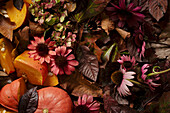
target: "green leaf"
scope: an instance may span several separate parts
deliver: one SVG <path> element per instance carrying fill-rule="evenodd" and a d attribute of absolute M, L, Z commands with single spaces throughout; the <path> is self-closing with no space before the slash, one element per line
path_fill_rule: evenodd
<path fill-rule="evenodd" d="M 75 20 L 76 18 L 77 22 L 81 22 L 81 21 L 95 16 L 102 12 L 106 6 L 110 1 L 111 0 L 89 0 L 88 4 L 87 9 L 75 15 Z"/>
<path fill-rule="evenodd" d="M 116 43 L 115 43 L 106 51 L 105 52 L 103 56 L 103 58 L 105 61 L 109 61 L 111 56 L 111 53 L 113 49 L 116 45 Z"/>

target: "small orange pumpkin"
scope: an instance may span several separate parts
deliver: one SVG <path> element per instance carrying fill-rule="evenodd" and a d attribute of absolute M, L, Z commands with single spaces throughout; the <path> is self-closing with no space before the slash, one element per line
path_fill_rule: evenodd
<path fill-rule="evenodd" d="M 45 87 L 47 88 L 43 88 L 39 90 L 38 91 L 38 95 L 39 97 L 38 102 L 38 106 L 36 111 L 34 112 L 37 113 L 72 113 L 72 109 L 73 105 L 70 97 L 65 91 L 59 88 L 55 87 Z"/>
<path fill-rule="evenodd" d="M 18 110 L 18 103 L 20 99 L 20 98 L 26 91 L 26 87 L 24 79 L 22 77 L 14 81 L 10 84 L 5 85 L 1 90 L 0 93 L 0 104 L 5 107 L 9 109 L 17 112 Z"/>

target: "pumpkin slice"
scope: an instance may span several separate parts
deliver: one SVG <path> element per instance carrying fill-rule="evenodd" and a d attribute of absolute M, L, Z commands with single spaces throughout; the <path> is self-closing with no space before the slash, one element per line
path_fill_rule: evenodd
<path fill-rule="evenodd" d="M 2 63 L 0 63 L 4 71 L 9 74 L 10 73 L 14 72 L 15 70 L 13 63 L 13 58 L 11 54 L 11 53 L 13 49 L 13 47 L 11 43 L 8 39 L 4 38 L 1 38 L 0 41 L 0 62 Z"/>
<path fill-rule="evenodd" d="M 23 0 L 25 4 L 26 3 L 31 4 L 33 3 L 32 0 Z"/>
<path fill-rule="evenodd" d="M 38 106 L 35 112 L 33 113 L 72 113 L 72 109 L 73 105 L 70 97 L 65 91 L 59 88 L 55 87 L 45 87 L 47 88 L 43 88 L 39 90 L 38 91 L 38 97 L 39 95 L 38 102 Z"/>
<path fill-rule="evenodd" d="M 28 52 L 30 51 L 26 51 L 24 52 L 20 55 L 15 58 L 14 63 L 14 67 L 16 68 L 17 76 L 20 77 L 23 75 L 26 75 L 28 80 L 31 84 L 38 85 L 43 85 L 44 82 L 48 74 L 48 68 L 46 63 L 41 64 L 39 61 L 40 60 L 35 60 L 32 58 L 30 58 Z"/>
<path fill-rule="evenodd" d="M 1 90 L 0 95 L 0 104 L 5 107 L 9 109 L 17 112 L 18 110 L 18 104 L 19 100 L 21 97 L 26 91 L 26 87 L 24 79 L 22 77 L 18 79 L 9 84 L 5 85 Z"/>
<path fill-rule="evenodd" d="M 23 4 L 23 8 L 20 10 L 22 11 L 18 10 L 15 6 L 14 8 L 13 1 L 14 0 L 11 0 L 7 2 L 5 7 L 8 15 L 10 19 L 10 21 L 15 23 L 16 25 L 15 29 L 16 29 L 21 26 L 24 22 L 27 14 L 27 8 L 26 3 Z"/>
<path fill-rule="evenodd" d="M 55 86 L 59 84 L 58 78 L 55 74 L 51 73 L 50 72 L 45 80 L 44 84 L 42 85 L 45 86 Z"/>

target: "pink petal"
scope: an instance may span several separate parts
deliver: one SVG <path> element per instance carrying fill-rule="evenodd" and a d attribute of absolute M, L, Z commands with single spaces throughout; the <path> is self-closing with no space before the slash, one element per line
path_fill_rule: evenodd
<path fill-rule="evenodd" d="M 126 7 L 125 0 L 119 0 L 119 5 L 121 9 L 126 9 Z"/>
<path fill-rule="evenodd" d="M 137 12 L 141 10 L 142 7 L 138 7 L 140 6 L 137 7 L 132 10 L 133 12 Z"/>
<path fill-rule="evenodd" d="M 64 56 L 64 55 L 66 51 L 66 46 L 61 46 L 60 50 L 61 49 L 60 51 L 62 56 Z"/>
<path fill-rule="evenodd" d="M 51 72 L 52 72 L 56 75 L 58 75 L 59 71 L 59 70 L 58 66 L 55 66 L 51 68 Z"/>
<path fill-rule="evenodd" d="M 133 9 L 134 7 L 134 3 L 130 3 L 128 6 L 128 9 L 127 10 L 129 11 Z"/>
<path fill-rule="evenodd" d="M 118 24 L 119 27 L 124 27 L 125 23 L 124 21 L 119 21 Z"/>
<path fill-rule="evenodd" d="M 28 44 L 28 49 L 30 49 L 35 50 L 36 48 L 36 46 L 30 44 L 29 46 Z"/>
<path fill-rule="evenodd" d="M 38 45 L 37 42 L 33 41 L 30 41 L 33 46 L 37 46 Z"/>
<path fill-rule="evenodd" d="M 116 5 L 112 3 L 110 4 L 112 5 L 116 8 L 119 9 L 121 8 Z"/>
<path fill-rule="evenodd" d="M 56 55 L 56 51 L 54 51 L 50 50 L 49 53 L 49 55 Z"/>
<path fill-rule="evenodd" d="M 43 58 L 42 56 L 39 61 L 40 61 L 40 62 L 42 65 L 45 60 L 44 56 Z"/>
<path fill-rule="evenodd" d="M 124 73 L 123 78 L 128 79 L 133 79 L 135 77 L 131 75 L 137 74 L 135 72 L 129 71 L 130 72 L 125 72 L 125 75 Z"/>
<path fill-rule="evenodd" d="M 41 37 L 38 43 L 45 43 L 44 37 Z"/>
<path fill-rule="evenodd" d="M 66 67 L 64 67 L 64 72 L 67 74 L 65 75 L 70 75 L 72 72 Z"/>
<path fill-rule="evenodd" d="M 48 44 L 50 43 L 51 38 L 47 38 L 49 39 L 46 39 L 45 43 Z"/>
<path fill-rule="evenodd" d="M 63 75 L 64 73 L 63 69 L 61 68 L 59 68 L 59 75 Z"/>
<path fill-rule="evenodd" d="M 93 110 L 99 110 L 100 108 L 100 104 L 96 102 L 96 103 L 93 104 L 92 102 L 93 105 L 88 109 Z"/>
<path fill-rule="evenodd" d="M 46 56 L 45 59 L 46 62 L 49 63 L 50 63 L 50 56 Z"/>
<path fill-rule="evenodd" d="M 55 46 L 53 45 L 57 42 L 53 41 L 50 41 L 48 45 L 48 47 Z"/>
<path fill-rule="evenodd" d="M 36 53 L 36 50 L 31 50 L 33 51 L 29 51 L 29 54 L 33 54 Z"/>
<path fill-rule="evenodd" d="M 82 101 L 81 96 L 79 96 L 78 101 L 78 105 L 82 105 Z"/>
<path fill-rule="evenodd" d="M 145 15 L 141 14 L 142 13 L 138 13 L 134 12 L 136 13 L 132 12 L 130 12 L 134 14 L 133 15 L 137 16 L 139 18 L 140 17 L 141 18 L 145 18 Z"/>
<path fill-rule="evenodd" d="M 67 65 L 68 70 L 73 71 L 75 71 L 75 68 L 73 66 L 69 65 Z"/>
<path fill-rule="evenodd" d="M 56 47 L 58 48 L 55 48 L 55 51 L 58 56 L 60 56 L 60 47 Z"/>
<path fill-rule="evenodd" d="M 38 37 L 34 37 L 35 41 L 38 42 L 39 42 L 40 38 Z"/>
<path fill-rule="evenodd" d="M 72 52 L 72 49 L 68 49 L 65 54 L 64 56 L 66 57 L 66 56 Z"/>
<path fill-rule="evenodd" d="M 79 62 L 75 60 L 70 60 L 72 61 L 67 61 L 69 65 L 76 66 L 80 63 Z"/>
<path fill-rule="evenodd" d="M 88 95 L 84 94 L 82 97 L 82 105 L 85 105 L 86 104 Z"/>
<path fill-rule="evenodd" d="M 67 60 L 71 60 L 75 59 L 75 56 L 72 54 L 68 56 L 67 59 Z"/>
<path fill-rule="evenodd" d="M 87 100 L 87 104 L 89 104 L 93 102 L 93 96 L 91 95 L 89 96 L 88 96 Z"/>
<path fill-rule="evenodd" d="M 41 58 L 40 57 L 37 53 L 34 58 L 37 60 Z"/>
<path fill-rule="evenodd" d="M 126 80 L 124 80 L 125 84 L 129 86 L 133 86 L 133 85 L 130 81 Z"/>

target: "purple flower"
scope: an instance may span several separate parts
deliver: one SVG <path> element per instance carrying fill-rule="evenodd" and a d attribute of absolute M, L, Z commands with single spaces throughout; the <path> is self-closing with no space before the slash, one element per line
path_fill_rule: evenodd
<path fill-rule="evenodd" d="M 125 23 L 130 27 L 138 27 L 139 25 L 138 21 L 139 22 L 142 22 L 143 21 L 145 16 L 142 14 L 138 12 L 141 10 L 141 7 L 137 6 L 136 8 L 134 4 L 135 3 L 131 3 L 128 5 L 125 4 L 125 0 L 119 0 L 119 6 L 116 5 L 112 3 L 110 4 L 114 7 L 107 7 L 106 10 L 112 12 L 110 16 L 110 18 L 114 21 L 118 21 L 118 26 L 120 27 L 124 27 Z"/>
<path fill-rule="evenodd" d="M 93 101 L 93 96 L 89 96 L 85 94 L 81 97 L 80 95 L 77 102 L 74 102 L 75 108 L 74 113 L 99 113 L 100 105 L 97 101 Z"/>
<path fill-rule="evenodd" d="M 136 63 L 135 58 L 133 55 L 132 60 L 130 56 L 126 56 L 125 55 L 121 56 L 121 59 L 116 61 L 118 62 L 122 65 L 121 66 L 124 70 L 128 70 L 133 68 L 136 64 L 134 63 Z"/>
<path fill-rule="evenodd" d="M 144 81 L 144 83 L 148 84 L 150 88 L 152 91 L 156 89 L 153 87 L 157 87 L 161 85 L 161 84 L 154 83 L 153 81 L 156 81 L 160 79 L 159 75 L 156 75 L 151 78 L 147 78 L 147 75 L 145 73 L 149 70 L 146 68 L 149 68 L 149 64 L 144 64 L 141 69 L 142 74 L 141 77 Z"/>

